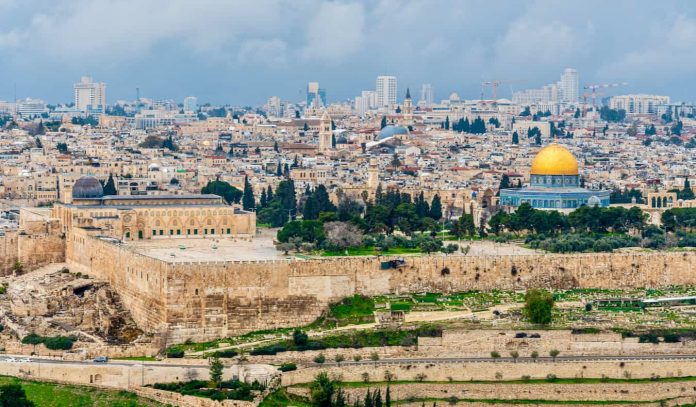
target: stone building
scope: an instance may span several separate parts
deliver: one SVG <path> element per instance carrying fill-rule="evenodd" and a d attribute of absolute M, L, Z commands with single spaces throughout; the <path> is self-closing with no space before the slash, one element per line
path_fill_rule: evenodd
<path fill-rule="evenodd" d="M 72 203 L 59 203 L 54 206 L 51 216 L 59 220 L 63 233 L 69 233 L 73 227 L 100 229 L 102 234 L 116 239 L 123 240 L 217 236 L 255 235 L 255 213 L 243 211 L 239 205 L 226 205 L 220 196 L 208 194 L 170 195 L 135 195 L 131 196 L 105 195 L 100 183 L 95 177 L 82 177 L 72 186 Z"/>

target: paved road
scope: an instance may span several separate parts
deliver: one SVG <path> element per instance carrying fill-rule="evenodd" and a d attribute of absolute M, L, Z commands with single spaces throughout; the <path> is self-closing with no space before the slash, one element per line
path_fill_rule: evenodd
<path fill-rule="evenodd" d="M 510 357 L 492 358 L 488 357 L 448 358 L 417 358 L 383 359 L 376 361 L 368 360 L 340 362 L 340 365 L 383 365 L 406 364 L 454 363 L 499 363 L 508 362 L 525 363 L 554 362 L 553 358 L 546 356 L 537 358 L 525 357 L 514 359 Z M 696 355 L 639 355 L 635 356 L 621 355 L 610 355 L 606 356 L 558 356 L 554 361 L 559 362 L 585 362 L 608 361 L 624 362 L 637 361 L 650 361 L 654 362 L 665 361 L 696 361 Z M 122 360 L 111 360 L 106 363 L 98 363 L 90 360 L 82 361 L 76 361 L 42 358 L 31 357 L 29 363 L 58 364 L 91 365 L 142 366 L 155 367 L 181 367 L 185 368 L 208 367 L 206 359 L 201 359 L 200 364 L 184 364 Z M 20 363 L 18 362 L 8 362 L 9 356 L 1 356 L 0 363 Z M 338 363 L 328 361 L 320 366 L 334 366 Z M 18 360 L 26 358 L 21 356 L 14 356 Z M 311 364 L 316 367 L 321 364 Z"/>
<path fill-rule="evenodd" d="M 99 366 L 103 365 L 116 366 L 139 366 L 144 365 L 148 367 L 172 367 L 193 368 L 202 367 L 207 368 L 208 364 L 207 360 L 203 359 L 200 360 L 200 364 L 180 364 L 144 361 L 146 362 L 126 360 L 110 360 L 105 363 L 100 363 L 89 360 L 81 361 L 65 360 L 46 358 L 28 357 L 18 355 L 13 357 L 17 360 L 13 362 L 8 361 L 12 356 L 4 355 L 0 359 L 0 363 L 23 363 L 60 364 L 85 365 L 90 365 Z M 29 362 L 19 362 L 24 359 L 29 359 Z"/>

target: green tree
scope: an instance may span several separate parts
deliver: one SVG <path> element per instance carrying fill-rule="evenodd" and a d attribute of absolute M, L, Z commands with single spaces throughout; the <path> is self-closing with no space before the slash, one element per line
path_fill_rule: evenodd
<path fill-rule="evenodd" d="M 245 176 L 244 183 L 244 188 L 243 192 L 242 205 L 244 210 L 253 210 L 255 207 L 255 199 L 252 187 L 249 181 L 248 176 Z"/>
<path fill-rule="evenodd" d="M 541 135 L 540 133 L 537 133 L 535 137 L 535 144 L 539 146 L 542 144 Z"/>
<path fill-rule="evenodd" d="M 380 123 L 380 129 L 384 129 L 387 125 L 387 121 L 386 116 L 383 116 Z"/>
<path fill-rule="evenodd" d="M 442 218 L 443 212 L 442 214 L 442 209 L 441 200 L 438 194 L 436 194 L 433 198 L 430 207 L 430 212 L 429 216 L 436 221 Z"/>
<path fill-rule="evenodd" d="M 694 193 L 690 185 L 690 181 L 689 181 L 688 177 L 686 177 L 684 183 L 683 188 L 680 194 L 679 195 L 679 199 L 690 200 L 694 199 L 695 198 Z"/>
<path fill-rule="evenodd" d="M 514 130 L 512 137 L 512 144 L 516 144 L 515 145 L 519 144 L 519 135 L 516 130 L 515 132 Z"/>
<path fill-rule="evenodd" d="M 68 152 L 68 147 L 66 143 L 64 142 L 58 142 L 56 145 L 56 147 L 61 154 L 67 154 Z"/>
<path fill-rule="evenodd" d="M 581 112 L 579 108 L 576 108 L 576 110 L 574 114 L 574 118 L 576 118 L 576 119 L 580 117 L 581 116 Z"/>
<path fill-rule="evenodd" d="M 552 310 L 554 306 L 554 302 L 552 294 L 546 290 L 542 289 L 530 289 L 525 295 L 525 304 L 523 310 L 525 317 L 531 322 L 537 324 L 547 324 L 551 322 L 552 316 Z"/>
<path fill-rule="evenodd" d="M 25 392 L 21 385 L 17 383 L 10 383 L 0 386 L 0 407 L 32 407 L 36 405 L 33 402 L 27 399 Z"/>
<path fill-rule="evenodd" d="M 334 381 L 330 379 L 326 372 L 320 372 L 315 378 L 315 379 L 310 386 L 310 397 L 312 406 L 319 407 L 333 407 L 334 396 L 336 392 L 336 385 Z"/>
<path fill-rule="evenodd" d="M 212 387 L 218 388 L 221 385 L 223 372 L 224 367 L 221 361 L 216 356 L 210 359 L 209 371 Z"/>
<path fill-rule="evenodd" d="M 118 194 L 117 190 L 115 186 L 115 182 L 112 174 L 110 174 L 108 179 L 103 188 L 104 195 L 116 195 Z"/>
<path fill-rule="evenodd" d="M 243 192 L 232 186 L 228 183 L 224 181 L 217 180 L 215 181 L 210 181 L 206 186 L 201 189 L 201 194 L 212 194 L 220 196 L 229 204 L 234 203 L 239 203 L 243 195 Z"/>
<path fill-rule="evenodd" d="M 309 131 L 309 126 L 307 122 L 304 122 L 303 129 L 303 130 L 305 133 Z"/>

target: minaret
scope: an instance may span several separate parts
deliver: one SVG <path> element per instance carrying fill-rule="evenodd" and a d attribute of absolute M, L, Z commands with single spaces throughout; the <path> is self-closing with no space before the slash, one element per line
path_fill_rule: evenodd
<path fill-rule="evenodd" d="M 377 160 L 375 158 L 371 158 L 369 162 L 367 187 L 371 190 L 376 189 L 379 183 L 379 172 Z"/>
<path fill-rule="evenodd" d="M 329 151 L 332 147 L 332 131 L 331 118 L 325 109 L 320 121 L 319 142 L 319 147 L 320 151 Z"/>
<path fill-rule="evenodd" d="M 409 88 L 407 88 L 406 95 L 405 97 L 402 111 L 403 115 L 403 124 L 406 126 L 412 125 L 413 121 L 413 108 L 412 101 Z"/>

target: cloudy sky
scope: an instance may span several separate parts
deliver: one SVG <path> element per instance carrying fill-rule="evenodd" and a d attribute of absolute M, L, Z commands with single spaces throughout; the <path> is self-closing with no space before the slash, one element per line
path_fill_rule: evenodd
<path fill-rule="evenodd" d="M 0 100 L 12 100 L 15 84 L 18 97 L 39 97 L 53 103 L 72 100 L 72 85 L 85 73 L 107 83 L 108 101 L 134 99 L 136 86 L 144 97 L 181 99 L 195 94 L 202 103 L 260 104 L 273 94 L 289 100 L 301 100 L 307 81 L 319 81 L 332 101 L 354 97 L 360 90 L 373 88 L 376 75 L 389 73 L 399 77 L 399 94 L 408 86 L 418 90 L 422 83 L 433 83 L 438 100 L 455 91 L 464 97 L 479 97 L 481 79 L 512 79 L 525 81 L 501 86 L 498 95 L 507 96 L 513 88 L 536 87 L 556 80 L 565 66 L 579 69 L 581 84 L 628 81 L 629 85 L 612 92 L 641 92 L 667 94 L 678 100 L 696 101 L 696 1 L 659 0 L 506 1 L 392 0 L 339 1 L 283 0 L 0 0 Z"/>

